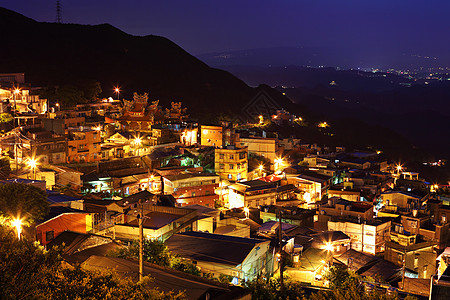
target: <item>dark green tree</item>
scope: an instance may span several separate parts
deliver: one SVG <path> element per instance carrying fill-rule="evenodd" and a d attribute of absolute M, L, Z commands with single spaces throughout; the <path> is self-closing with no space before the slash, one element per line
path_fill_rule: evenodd
<path fill-rule="evenodd" d="M 259 300 L 279 300 L 284 299 L 297 300 L 303 299 L 303 293 L 302 288 L 300 283 L 292 280 L 286 279 L 284 282 L 284 290 L 282 292 L 279 278 L 272 278 L 266 279 L 262 278 L 258 278 L 258 279 L 245 283 L 245 286 L 251 291 L 252 295 L 252 299 Z"/>
<path fill-rule="evenodd" d="M 31 223 L 42 218 L 49 213 L 49 204 L 45 192 L 38 188 L 31 185 L 19 183 L 9 183 L 0 185 L 0 215 L 7 218 L 17 218 L 24 219 L 26 222 Z"/>
<path fill-rule="evenodd" d="M 3 123 L 7 123 L 12 121 L 13 119 L 12 115 L 8 113 L 1 113 L 0 116 L 0 124 Z"/>
<path fill-rule="evenodd" d="M 95 80 L 84 80 L 78 84 L 79 89 L 83 92 L 84 99 L 88 102 L 95 102 L 100 94 L 102 93 L 101 83 Z"/>
<path fill-rule="evenodd" d="M 0 160 L 0 179 L 7 179 L 9 176 L 11 171 L 10 162 L 9 158 L 7 157 L 2 157 Z"/>
<path fill-rule="evenodd" d="M 16 299 L 30 299 L 34 300 L 55 299 L 147 299 L 185 299 L 183 294 L 164 293 L 149 286 L 151 279 L 145 276 L 142 282 L 135 283 L 131 279 L 119 277 L 117 274 L 108 272 L 95 272 L 83 269 L 79 266 L 67 267 L 61 263 L 61 249 L 54 248 L 47 250 L 25 239 L 18 241 L 13 230 L 0 224 L 0 298 L 5 300 Z"/>

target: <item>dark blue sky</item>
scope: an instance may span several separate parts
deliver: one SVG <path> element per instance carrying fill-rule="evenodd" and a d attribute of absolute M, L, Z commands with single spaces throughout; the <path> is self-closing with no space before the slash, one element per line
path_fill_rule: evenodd
<path fill-rule="evenodd" d="M 145 0 L 62 0 L 62 18 L 65 23 L 95 24 L 108 23 L 130 34 L 139 35 L 155 34 L 167 37 L 192 54 L 198 54 L 207 52 L 285 46 L 317 46 L 357 48 L 363 50 L 376 47 L 384 51 L 406 51 L 423 55 L 450 56 L 450 0 L 269 0 L 163 0 L 157 1 Z M 55 22 L 55 0 L 0 0 L 0 6 L 16 11 L 39 21 Z"/>

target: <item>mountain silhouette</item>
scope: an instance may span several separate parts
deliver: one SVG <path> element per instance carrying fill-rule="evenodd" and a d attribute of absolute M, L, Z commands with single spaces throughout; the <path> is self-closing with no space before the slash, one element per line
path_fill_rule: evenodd
<path fill-rule="evenodd" d="M 0 48 L 0 73 L 25 72 L 26 80 L 34 86 L 42 86 L 70 84 L 79 80 L 93 79 L 100 82 L 103 90 L 102 97 L 114 96 L 113 89 L 116 85 L 121 87 L 121 96 L 130 99 L 133 92 L 148 92 L 151 100 L 159 99 L 161 104 L 166 107 L 173 101 L 182 101 L 191 116 L 203 119 L 211 118 L 216 114 L 238 114 L 242 106 L 253 98 L 261 88 L 252 88 L 228 72 L 210 67 L 166 38 L 152 35 L 142 36 L 132 36 L 108 24 L 95 25 L 63 24 L 38 22 L 10 10 L 0 7 L 0 26 L 8 34 L 7 41 Z M 274 90 L 281 107 L 292 106 L 290 101 Z"/>

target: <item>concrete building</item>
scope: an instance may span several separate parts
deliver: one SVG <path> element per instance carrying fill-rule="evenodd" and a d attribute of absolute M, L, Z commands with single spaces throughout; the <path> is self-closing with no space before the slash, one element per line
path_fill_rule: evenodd
<path fill-rule="evenodd" d="M 219 175 L 221 180 L 228 180 L 233 181 L 246 180 L 247 178 L 248 158 L 247 147 L 242 148 L 238 148 L 234 146 L 228 146 L 225 148 L 215 148 L 215 172 Z"/>
<path fill-rule="evenodd" d="M 163 178 L 164 182 L 164 192 L 172 195 L 180 206 L 193 205 L 195 204 L 204 206 L 214 208 L 215 202 L 219 199 L 219 195 L 214 192 L 219 187 L 220 177 L 216 175 L 206 174 L 184 173 L 186 174 L 172 175 L 168 175 Z"/>
<path fill-rule="evenodd" d="M 270 182 L 266 182 L 259 180 L 253 180 L 251 181 L 246 181 L 237 183 L 229 186 L 228 204 L 224 205 L 229 208 L 248 207 L 255 207 L 267 205 L 276 205 L 276 184 Z"/>
<path fill-rule="evenodd" d="M 201 125 L 200 128 L 201 142 L 201 146 L 205 146 L 222 147 L 223 143 L 223 139 L 222 128 L 221 126 L 217 126 Z"/>
<path fill-rule="evenodd" d="M 385 250 L 385 242 L 390 238 L 391 221 L 384 221 L 377 219 L 374 220 L 361 222 L 342 219 L 340 220 L 336 218 L 328 221 L 328 230 L 341 231 L 350 237 L 351 248 L 355 250 L 375 255 Z"/>
<path fill-rule="evenodd" d="M 67 141 L 65 137 L 47 131 L 43 131 L 38 128 L 33 128 L 19 137 L 19 143 L 15 145 L 19 162 L 24 162 L 30 158 L 36 158 L 40 164 L 59 164 L 66 163 Z"/>
<path fill-rule="evenodd" d="M 231 276 L 233 284 L 238 284 L 245 281 L 250 281 L 269 272 L 272 268 L 273 259 L 269 251 L 269 247 L 270 241 L 257 239 L 230 236 L 200 232 L 187 232 L 180 234 L 175 234 L 165 242 L 170 251 L 195 262 L 197 266 L 204 275 L 208 275 L 216 278 L 222 275 Z"/>
<path fill-rule="evenodd" d="M 89 128 L 81 126 L 82 127 L 69 128 L 68 133 L 68 148 L 67 159 L 69 163 L 74 162 L 95 162 L 101 160 L 101 139 L 100 132 L 96 130 Z"/>
<path fill-rule="evenodd" d="M 277 139 L 273 138 L 247 137 L 249 138 L 240 138 L 240 147 L 248 147 L 248 153 L 253 154 L 264 157 L 270 160 L 271 164 L 274 165 L 276 159 L 278 154 L 278 146 Z"/>
<path fill-rule="evenodd" d="M 348 218 L 352 218 L 358 220 L 368 221 L 372 220 L 374 215 L 373 208 L 373 204 L 365 202 L 354 202 L 334 197 L 333 198 L 329 198 L 327 203 L 319 206 L 318 225 L 320 228 L 325 230 L 329 221 L 334 217 Z"/>

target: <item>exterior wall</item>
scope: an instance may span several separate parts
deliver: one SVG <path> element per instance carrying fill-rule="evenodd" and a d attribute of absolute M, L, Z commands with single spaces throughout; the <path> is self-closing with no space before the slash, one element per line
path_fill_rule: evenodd
<path fill-rule="evenodd" d="M 215 217 L 206 217 L 208 218 L 203 218 L 196 221 L 193 225 L 194 225 L 193 228 L 194 231 L 198 231 L 212 233 L 214 232 L 214 223 Z"/>
<path fill-rule="evenodd" d="M 186 188 L 179 191 L 171 195 L 173 195 L 177 200 L 177 203 L 181 206 L 191 205 L 196 204 L 205 206 L 213 208 L 215 207 L 215 202 L 219 200 L 219 195 L 215 194 L 215 190 L 220 184 L 212 184 L 214 185 L 209 185 L 193 187 Z"/>
<path fill-rule="evenodd" d="M 303 200 L 309 203 L 320 201 L 322 197 L 322 190 L 323 188 L 321 183 L 308 180 L 304 179 L 296 178 L 294 185 L 303 192 Z"/>
<path fill-rule="evenodd" d="M 66 172 L 62 172 L 57 174 L 56 177 L 56 183 L 61 185 L 65 185 L 70 184 L 72 187 L 79 188 L 82 186 L 82 182 L 81 177 L 82 173 L 76 171 L 70 172 L 72 171 L 68 171 Z"/>
<path fill-rule="evenodd" d="M 42 245 L 46 245 L 53 239 L 63 232 L 67 230 L 83 233 L 86 233 L 92 230 L 92 218 L 91 214 L 85 213 L 65 213 L 43 223 L 36 226 L 36 238 Z M 50 236 L 53 235 L 53 238 Z"/>
<path fill-rule="evenodd" d="M 220 233 L 220 234 L 239 237 L 250 238 L 250 226 L 246 225 L 247 224 L 239 223 L 239 219 L 229 218 L 228 219 L 224 219 L 220 220 L 217 221 L 217 229 L 224 226 L 230 226 L 230 225 L 235 227 L 235 230 L 232 231 L 228 233 Z"/>
<path fill-rule="evenodd" d="M 433 243 L 427 242 L 416 244 L 406 247 L 400 245 L 393 242 L 386 242 L 386 250 L 384 255 L 384 259 L 393 263 L 399 266 L 403 266 L 403 263 L 405 263 L 405 267 L 410 270 L 417 272 L 419 278 L 423 278 L 427 279 L 431 278 L 434 274 L 436 269 L 436 259 L 437 255 L 433 250 Z"/>
<path fill-rule="evenodd" d="M 70 133 L 73 137 L 73 139 L 68 141 L 68 162 L 93 162 L 101 160 L 101 137 L 99 132 L 91 130 L 87 131 L 78 131 L 78 130 Z"/>
<path fill-rule="evenodd" d="M 201 139 L 201 145 L 203 146 L 207 146 L 222 147 L 223 143 L 222 142 L 223 138 L 222 131 L 222 127 L 220 126 L 213 126 L 201 125 L 200 129 Z"/>
<path fill-rule="evenodd" d="M 139 238 L 139 226 L 134 226 L 119 224 L 114 224 L 113 230 L 115 237 L 119 239 L 134 240 Z M 167 233 L 174 228 L 174 222 L 158 229 L 143 228 L 144 237 L 148 239 L 156 239 Z"/>
<path fill-rule="evenodd" d="M 277 155 L 278 148 L 277 144 L 277 140 L 273 138 L 240 138 L 240 147 L 248 147 L 248 153 L 254 154 L 268 158 L 273 165 Z"/>
<path fill-rule="evenodd" d="M 229 189 L 228 199 L 228 203 L 227 207 L 230 209 L 235 208 L 245 207 L 245 198 L 244 194 L 238 192 L 238 191 L 231 189 Z"/>
<path fill-rule="evenodd" d="M 339 206 L 337 207 L 331 207 L 321 206 L 320 205 L 319 210 L 322 214 L 323 211 L 327 216 L 335 216 L 350 217 L 357 218 L 359 217 L 364 220 L 369 220 L 373 219 L 373 209 L 369 209 L 364 212 L 361 212 L 349 210 L 344 210 L 346 209 Z"/>
<path fill-rule="evenodd" d="M 269 242 L 264 242 L 266 243 L 261 243 L 255 246 L 243 262 L 241 266 L 243 273 L 244 278 L 240 278 L 242 279 L 251 281 L 261 275 L 265 273 L 267 257 L 269 249 Z"/>
<path fill-rule="evenodd" d="M 245 180 L 247 179 L 248 155 L 247 148 L 242 148 L 230 149 L 215 149 L 215 172 L 219 175 L 221 180 L 233 180 L 231 181 Z"/>
<path fill-rule="evenodd" d="M 349 201 L 353 201 L 356 202 L 361 200 L 360 192 L 356 191 L 348 191 L 332 190 L 328 190 L 328 196 L 329 198 L 334 197 L 338 197 Z"/>
<path fill-rule="evenodd" d="M 390 233 L 391 223 L 390 221 L 377 226 L 366 224 L 361 224 L 349 222 L 338 222 L 328 221 L 328 230 L 337 231 L 341 231 L 347 235 L 351 238 L 351 248 L 355 250 L 364 252 L 369 253 L 374 255 L 378 253 L 383 252 L 385 247 L 385 241 L 389 239 Z"/>
<path fill-rule="evenodd" d="M 381 194 L 381 198 L 384 205 L 394 205 L 403 208 L 407 208 L 408 200 L 411 201 L 417 201 L 417 199 L 400 193 L 390 193 L 386 194 Z"/>
<path fill-rule="evenodd" d="M 181 133 L 180 137 L 180 141 L 183 145 L 190 146 L 196 144 L 197 144 L 198 127 L 193 129 L 186 129 Z"/>
<path fill-rule="evenodd" d="M 267 193 L 251 195 L 246 195 L 245 200 L 244 206 L 257 208 L 258 206 L 271 205 L 275 205 L 276 203 L 276 193 L 274 192 L 267 192 Z"/>
<path fill-rule="evenodd" d="M 203 205 L 209 207 L 214 208 L 216 200 L 219 200 L 219 195 L 215 193 L 217 188 L 219 187 L 219 176 L 191 176 L 193 177 L 171 181 L 164 177 L 164 182 L 165 192 L 174 196 L 180 206 L 183 206 L 195 204 Z"/>
<path fill-rule="evenodd" d="M 197 261 L 197 266 L 203 274 L 207 274 L 213 277 L 218 277 L 222 274 L 224 275 L 233 276 L 233 284 L 239 284 L 244 281 L 250 281 L 257 278 L 259 275 L 264 274 L 269 267 L 266 265 L 269 246 L 269 242 L 257 244 L 248 255 L 241 265 L 236 266 L 229 264 L 224 264 L 201 261 Z"/>
<path fill-rule="evenodd" d="M 22 147 L 17 149 L 18 158 L 24 161 L 31 157 L 39 158 L 39 164 L 59 164 L 66 163 L 66 158 L 67 142 L 64 137 L 59 136 L 55 137 L 51 137 L 32 139 L 21 139 Z"/>

